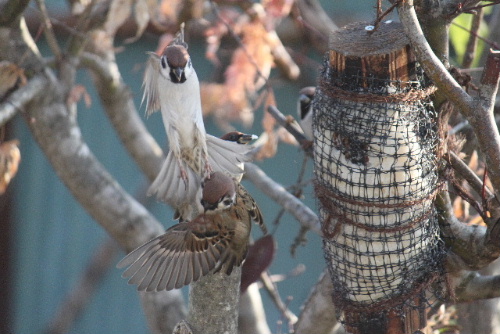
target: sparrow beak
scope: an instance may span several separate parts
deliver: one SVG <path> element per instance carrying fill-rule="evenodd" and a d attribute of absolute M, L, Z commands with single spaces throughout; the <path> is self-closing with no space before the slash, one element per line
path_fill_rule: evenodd
<path fill-rule="evenodd" d="M 178 67 L 173 69 L 174 74 L 178 80 L 178 82 L 182 82 L 182 77 L 184 70 L 183 68 Z"/>
<path fill-rule="evenodd" d="M 239 138 L 237 142 L 240 144 L 247 144 L 254 140 L 258 139 L 258 136 L 257 136 L 253 134 L 242 134 L 240 138 Z"/>

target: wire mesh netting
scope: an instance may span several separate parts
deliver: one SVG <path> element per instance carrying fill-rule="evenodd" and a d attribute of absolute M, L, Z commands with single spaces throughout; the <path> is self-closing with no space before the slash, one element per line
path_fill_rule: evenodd
<path fill-rule="evenodd" d="M 418 64 L 412 63 L 410 69 L 411 81 L 382 80 L 364 75 L 352 69 L 348 70 L 349 75 L 340 74 L 331 68 L 327 59 L 314 100 L 313 126 L 314 134 L 316 194 L 319 199 L 325 254 L 334 286 L 334 303 L 341 309 L 363 309 L 371 312 L 389 308 L 426 307 L 414 302 L 414 296 L 421 296 L 432 281 L 441 275 L 444 250 L 439 235 L 439 229 L 433 201 L 440 184 L 438 176 L 436 154 L 438 145 L 437 116 L 428 95 L 434 90 L 427 82 Z"/>

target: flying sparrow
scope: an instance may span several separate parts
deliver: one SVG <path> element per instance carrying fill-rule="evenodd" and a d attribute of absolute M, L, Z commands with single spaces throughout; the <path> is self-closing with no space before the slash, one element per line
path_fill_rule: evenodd
<path fill-rule="evenodd" d="M 297 111 L 299 119 L 299 122 L 303 130 L 304 134 L 309 140 L 313 140 L 313 136 L 312 121 L 313 117 L 312 106 L 312 102 L 314 97 L 315 91 L 315 87 L 310 86 L 301 89 L 299 93 L 299 98 L 297 104 Z"/>
<path fill-rule="evenodd" d="M 183 35 L 182 30 L 173 42 L 165 48 L 161 56 L 151 53 L 145 73 L 143 86 L 144 90 L 143 101 L 146 101 L 148 115 L 160 109 L 167 134 L 170 150 L 164 163 L 158 175 L 148 190 L 148 195 L 156 194 L 159 199 L 182 211 L 187 212 L 185 216 L 196 215 L 191 205 L 196 200 L 196 193 L 200 186 L 202 180 L 214 171 L 222 171 L 234 177 L 240 177 L 243 171 L 238 164 L 249 159 L 247 153 L 251 148 L 206 134 L 202 114 L 199 81 L 191 61 Z"/>
<path fill-rule="evenodd" d="M 247 252 L 252 220 L 259 224 L 264 233 L 268 232 L 263 222 L 262 215 L 253 198 L 236 181 L 220 172 L 215 172 L 203 180 L 200 203 L 205 211 L 189 222 L 183 222 L 169 228 L 166 233 L 150 241 L 133 251 L 118 263 L 117 268 L 128 267 L 122 276 L 126 278 L 130 277 L 129 284 L 137 284 L 140 291 L 155 291 L 176 289 L 195 281 L 211 272 L 217 272 L 222 270 L 229 276 L 235 266 L 240 266 L 246 257 Z"/>

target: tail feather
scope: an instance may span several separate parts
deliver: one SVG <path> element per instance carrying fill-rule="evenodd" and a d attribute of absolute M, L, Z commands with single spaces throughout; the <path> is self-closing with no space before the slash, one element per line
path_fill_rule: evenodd
<path fill-rule="evenodd" d="M 181 177 L 181 170 L 178 162 L 173 153 L 170 151 L 158 175 L 151 185 L 148 191 L 148 196 L 156 195 L 158 199 L 176 208 L 183 206 L 187 203 L 195 202 L 196 195 L 201 186 L 201 178 L 192 169 L 185 165 L 184 169 L 187 174 L 188 180 L 187 185 Z"/>

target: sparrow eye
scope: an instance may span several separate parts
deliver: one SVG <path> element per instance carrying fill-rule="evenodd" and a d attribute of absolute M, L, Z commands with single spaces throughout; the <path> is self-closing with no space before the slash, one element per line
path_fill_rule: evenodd
<path fill-rule="evenodd" d="M 166 58 L 167 57 L 163 56 L 161 58 L 161 64 L 164 69 L 166 69 L 167 65 L 166 62 Z"/>

